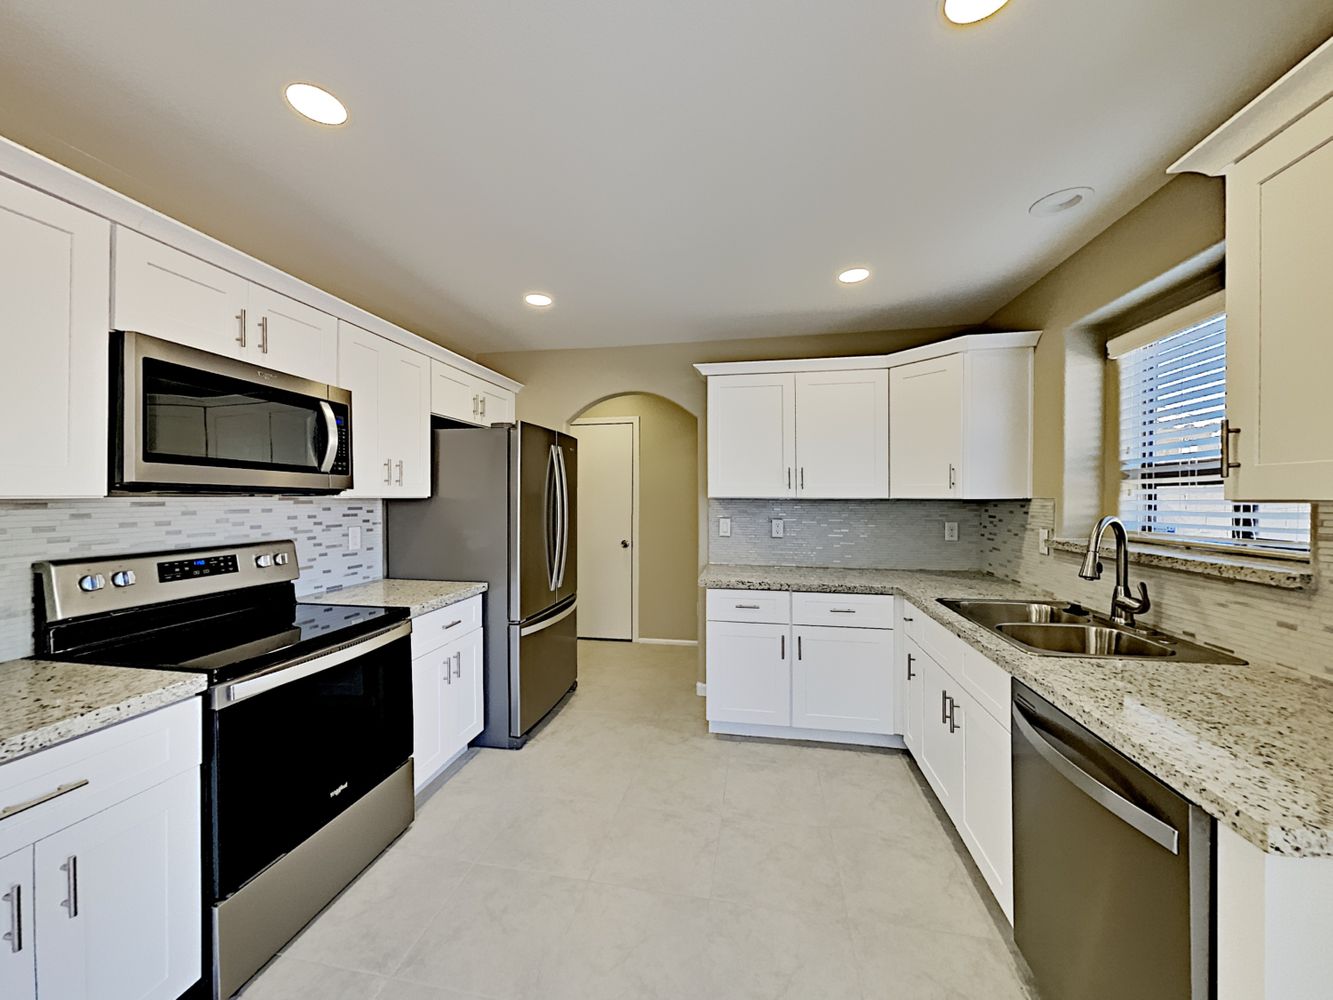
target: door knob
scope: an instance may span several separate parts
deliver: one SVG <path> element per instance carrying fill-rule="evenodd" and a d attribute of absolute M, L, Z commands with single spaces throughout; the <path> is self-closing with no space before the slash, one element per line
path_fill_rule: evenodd
<path fill-rule="evenodd" d="M 630 547 L 630 544 L 628 540 L 622 539 L 620 542 L 621 547 L 626 549 Z"/>

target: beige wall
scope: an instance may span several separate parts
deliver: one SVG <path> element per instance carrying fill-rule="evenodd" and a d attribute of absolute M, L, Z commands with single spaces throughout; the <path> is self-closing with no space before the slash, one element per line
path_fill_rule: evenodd
<path fill-rule="evenodd" d="M 1104 481 L 1102 457 L 1095 445 L 1107 433 L 1103 421 L 1104 368 L 1098 332 L 1119 312 L 1129 312 L 1169 290 L 1169 276 L 1191 279 L 1190 263 L 1209 256 L 1224 239 L 1224 194 L 1221 180 L 1184 174 L 1172 180 L 991 317 L 985 325 L 998 329 L 1035 329 L 1044 331 L 1036 352 L 1034 431 L 1034 495 L 1056 499 L 1056 531 L 1064 535 L 1084 531 L 1112 490 Z"/>
<path fill-rule="evenodd" d="M 698 465 L 698 419 L 682 407 L 662 397 L 643 393 L 632 393 L 611 398 L 584 410 L 578 417 L 639 417 L 640 451 L 639 490 L 639 635 L 644 638 L 688 640 L 697 639 Z"/>

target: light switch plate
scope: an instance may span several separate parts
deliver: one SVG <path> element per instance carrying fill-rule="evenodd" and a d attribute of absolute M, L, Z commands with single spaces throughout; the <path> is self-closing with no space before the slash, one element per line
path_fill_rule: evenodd
<path fill-rule="evenodd" d="M 771 520 L 771 538 L 783 538 L 785 535 L 785 524 L 783 519 L 779 518 L 775 518 Z"/>
<path fill-rule="evenodd" d="M 954 542 L 958 541 L 959 535 L 957 522 L 944 522 L 944 539 L 948 542 Z"/>
<path fill-rule="evenodd" d="M 362 530 L 360 526 L 349 526 L 348 533 L 347 547 L 349 551 L 359 551 L 361 547 L 362 537 L 361 539 Z"/>
<path fill-rule="evenodd" d="M 1051 538 L 1051 529 L 1045 528 L 1039 528 L 1038 533 L 1038 543 L 1039 553 L 1044 556 L 1050 556 L 1051 548 L 1050 542 Z"/>
<path fill-rule="evenodd" d="M 731 537 L 732 531 L 732 522 L 730 517 L 719 517 L 718 524 L 718 533 L 719 537 Z"/>

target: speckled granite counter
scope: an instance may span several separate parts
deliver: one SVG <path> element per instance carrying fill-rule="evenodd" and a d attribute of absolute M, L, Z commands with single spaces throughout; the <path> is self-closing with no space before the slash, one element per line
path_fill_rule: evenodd
<path fill-rule="evenodd" d="M 197 695 L 206 689 L 206 679 L 199 674 L 23 659 L 0 664 L 0 763 L 16 758 Z"/>
<path fill-rule="evenodd" d="M 1278 666 L 1255 664 L 1243 667 L 1175 663 L 1168 660 L 1138 661 L 1048 657 L 1024 652 L 937 603 L 937 598 L 958 597 L 1022 598 L 1048 596 L 1040 590 L 982 574 L 709 565 L 699 579 L 703 587 L 828 592 L 899 594 L 1007 671 L 1266 852 L 1291 856 L 1333 856 L 1333 685 Z"/>
<path fill-rule="evenodd" d="M 320 595 L 302 598 L 303 603 L 336 604 L 375 607 L 406 607 L 413 618 L 462 601 L 485 592 L 489 588 L 487 583 L 394 579 L 382 579 L 368 583 L 326 592 Z"/>

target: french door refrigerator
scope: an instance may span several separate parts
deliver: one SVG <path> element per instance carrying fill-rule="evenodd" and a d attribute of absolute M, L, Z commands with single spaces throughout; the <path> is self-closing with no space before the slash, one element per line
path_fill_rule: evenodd
<path fill-rule="evenodd" d="M 386 503 L 387 572 L 393 578 L 485 581 L 490 585 L 485 598 L 485 724 L 474 746 L 521 748 L 531 731 L 577 683 L 576 570 L 577 441 L 571 436 L 530 423 L 520 423 L 486 428 L 441 429 L 433 432 L 433 488 L 429 499 L 394 501 Z"/>

